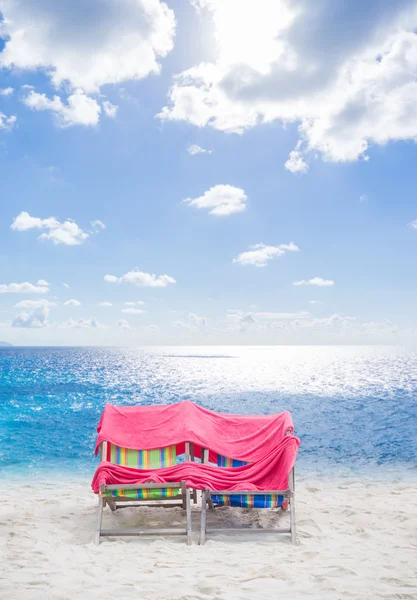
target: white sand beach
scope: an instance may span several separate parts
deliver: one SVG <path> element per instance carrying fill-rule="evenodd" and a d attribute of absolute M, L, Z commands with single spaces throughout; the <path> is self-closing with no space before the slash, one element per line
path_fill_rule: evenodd
<path fill-rule="evenodd" d="M 287 598 L 324 600 L 353 599 L 415 600 L 417 596 L 417 484 L 404 479 L 390 482 L 329 478 L 323 482 L 319 480 L 297 480 L 297 497 L 298 545 L 292 546 L 287 536 L 268 534 L 218 535 L 209 539 L 204 547 L 198 546 L 199 511 L 196 507 L 193 512 L 194 544 L 187 548 L 184 537 L 160 538 L 104 538 L 99 548 L 93 542 L 97 499 L 91 491 L 88 480 L 50 483 L 8 482 L 0 509 L 1 568 L 0 597 L 5 600 L 89 600 L 106 598 L 151 600 L 266 599 Z M 120 510 L 113 515 L 107 507 L 103 523 L 112 526 L 119 524 L 137 526 L 151 517 L 153 525 L 183 521 L 182 509 L 141 508 Z M 238 509 L 220 508 L 209 514 L 210 522 L 238 525 L 251 522 L 255 525 L 282 526 L 289 515 L 280 511 L 242 511 Z"/>

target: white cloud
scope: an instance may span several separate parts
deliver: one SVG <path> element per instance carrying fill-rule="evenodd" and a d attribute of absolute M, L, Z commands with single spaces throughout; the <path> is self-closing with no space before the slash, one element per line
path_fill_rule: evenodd
<path fill-rule="evenodd" d="M 70 319 L 61 324 L 62 327 L 71 328 L 96 328 L 100 326 L 96 318 L 92 317 L 88 319 L 77 319 L 79 320 Z"/>
<path fill-rule="evenodd" d="M 46 280 L 40 279 L 37 281 L 37 285 L 44 286 L 49 286 L 49 284 Z"/>
<path fill-rule="evenodd" d="M 158 276 L 137 270 L 134 270 L 127 273 L 121 277 L 117 277 L 112 275 L 104 275 L 104 281 L 110 283 L 128 283 L 143 287 L 166 287 L 167 285 L 176 283 L 176 281 L 173 277 L 166 275 L 162 275 Z"/>
<path fill-rule="evenodd" d="M 188 146 L 187 151 L 190 155 L 194 155 L 206 153 L 211 154 L 212 152 L 212 150 L 207 150 L 196 144 L 191 144 L 193 145 Z"/>
<path fill-rule="evenodd" d="M 0 67 L 19 70 L 26 69 L 40 69 L 49 76 L 56 88 L 68 86 L 72 89 L 79 89 L 96 94 L 103 85 L 144 78 L 152 73 L 159 73 L 161 68 L 158 59 L 166 56 L 172 50 L 175 31 L 175 19 L 173 11 L 163 2 L 156 0 L 127 0 L 123 2 L 101 2 L 94 9 L 90 3 L 78 2 L 75 9 L 73 2 L 34 2 L 30 0 L 0 0 L 0 9 L 3 14 L 2 35 L 5 40 L 5 47 L 0 55 Z"/>
<path fill-rule="evenodd" d="M 70 220 L 61 223 L 54 217 L 44 219 L 33 217 L 24 210 L 15 218 L 10 228 L 17 231 L 26 231 L 32 229 L 45 229 L 49 232 L 40 234 L 39 239 L 44 240 L 51 240 L 54 244 L 75 245 L 81 244 L 90 236 L 80 228 L 74 221 Z"/>
<path fill-rule="evenodd" d="M 117 283 L 119 282 L 119 278 L 115 276 L 111 275 L 105 275 L 104 277 L 104 281 L 108 283 Z"/>
<path fill-rule="evenodd" d="M 257 324 L 257 322 L 255 318 L 252 314 L 247 314 L 239 317 L 238 324 L 239 322 L 239 328 L 242 332 L 246 331 L 253 326 Z"/>
<path fill-rule="evenodd" d="M 51 302 L 45 299 L 40 299 L 42 300 L 25 300 L 21 301 L 16 304 L 15 303 L 15 308 L 37 309 L 40 308 L 44 307 L 48 307 L 48 308 L 57 306 L 57 304 L 53 302 Z"/>
<path fill-rule="evenodd" d="M 42 285 L 37 285 L 27 282 L 19 283 L 4 284 L 0 285 L 0 293 L 31 293 L 42 294 L 47 293 L 50 291 L 48 286 Z"/>
<path fill-rule="evenodd" d="M 308 303 L 311 304 L 323 304 L 323 302 L 322 301 L 314 300 L 309 300 Z"/>
<path fill-rule="evenodd" d="M 121 312 L 127 314 L 143 314 L 148 312 L 143 310 L 135 308 L 124 308 L 126 309 L 121 309 Z"/>
<path fill-rule="evenodd" d="M 323 287 L 329 287 L 334 285 L 336 283 L 332 280 L 327 280 L 320 277 L 315 277 L 308 280 L 304 280 L 293 282 L 293 285 L 296 286 L 309 285 Z"/>
<path fill-rule="evenodd" d="M 12 327 L 17 328 L 39 328 L 46 327 L 48 324 L 49 309 L 47 305 L 45 305 L 34 308 L 34 310 L 28 313 L 24 312 L 19 313 L 12 321 Z"/>
<path fill-rule="evenodd" d="M 109 101 L 104 101 L 102 105 L 103 107 L 104 112 L 108 117 L 113 118 L 116 116 L 119 107 L 118 106 L 113 104 Z"/>
<path fill-rule="evenodd" d="M 64 302 L 65 307 L 66 306 L 77 307 L 81 306 L 81 302 L 75 299 L 70 299 Z"/>
<path fill-rule="evenodd" d="M 102 221 L 98 220 L 95 220 L 90 223 L 90 224 L 92 227 L 94 232 L 97 232 L 106 228 L 106 226 Z"/>
<path fill-rule="evenodd" d="M 0 111 L 0 131 L 1 129 L 5 130 L 10 131 L 14 126 L 16 122 L 16 116 L 14 115 L 10 116 L 6 116 L 3 112 Z"/>
<path fill-rule="evenodd" d="M 365 203 L 368 199 L 367 195 L 365 194 L 361 194 L 363 195 L 360 195 L 359 199 L 361 203 Z"/>
<path fill-rule="evenodd" d="M 98 124 L 99 120 L 101 109 L 96 100 L 86 95 L 83 91 L 78 89 L 68 97 L 68 104 L 64 104 L 59 96 L 55 95 L 51 101 L 45 94 L 41 94 L 31 90 L 27 96 L 23 98 L 24 104 L 30 108 L 37 111 L 51 111 L 56 117 L 58 125 L 63 128 L 75 125 L 93 126 Z"/>
<path fill-rule="evenodd" d="M 334 0 L 315 2 L 308 0 L 193 0 L 203 19 L 212 20 L 216 60 L 195 65 L 175 77 L 168 103 L 159 114 L 162 119 L 187 121 L 199 127 L 208 126 L 222 131 L 242 133 L 249 128 L 268 122 L 296 123 L 307 152 L 319 153 L 327 161 L 351 161 L 368 158 L 366 152 L 371 144 L 383 145 L 393 140 L 417 140 L 417 79 L 417 9 L 414 1 L 400 3 L 369 0 L 365 3 L 343 3 L 337 9 Z M 294 153 L 287 163 L 287 167 L 305 168 Z"/>
<path fill-rule="evenodd" d="M 304 160 L 303 156 L 297 148 L 296 150 L 291 151 L 289 157 L 284 166 L 288 170 L 293 173 L 298 173 L 305 174 L 308 172 L 309 168 L 308 164 Z"/>
<path fill-rule="evenodd" d="M 132 329 L 128 321 L 124 319 L 121 319 L 117 321 L 116 325 L 121 329 L 128 330 Z"/>
<path fill-rule="evenodd" d="M 212 187 L 201 196 L 196 198 L 188 198 L 183 201 L 191 206 L 194 206 L 198 209 L 208 209 L 210 214 L 218 216 L 225 216 L 244 211 L 246 207 L 247 196 L 243 189 L 228 185 L 219 184 Z"/>
<path fill-rule="evenodd" d="M 186 320 L 179 319 L 172 322 L 172 327 L 177 329 L 181 329 L 185 332 L 190 334 L 194 334 L 204 332 L 207 330 L 207 321 L 205 317 L 198 316 L 194 313 L 188 313 Z"/>
<path fill-rule="evenodd" d="M 189 313 L 188 318 L 191 323 L 197 327 L 205 329 L 207 325 L 207 321 L 205 317 L 203 317 L 199 316 L 194 313 Z"/>
<path fill-rule="evenodd" d="M 112 303 L 104 301 L 105 302 L 101 302 L 100 301 L 99 306 L 106 307 L 111 307 L 112 305 Z"/>
<path fill-rule="evenodd" d="M 274 258 L 284 255 L 287 251 L 299 251 L 299 248 L 292 242 L 289 244 L 282 244 L 278 246 L 268 246 L 264 244 L 257 244 L 252 246 L 250 250 L 240 253 L 233 261 L 234 263 L 238 263 L 242 265 L 252 265 L 258 267 L 262 267 L 266 266 L 268 262 Z"/>
<path fill-rule="evenodd" d="M 127 302 L 125 302 L 124 305 L 127 306 L 133 307 L 137 305 L 143 305 L 146 303 L 142 301 L 131 302 L 129 301 Z"/>
<path fill-rule="evenodd" d="M 409 224 L 412 229 L 417 229 L 417 219 L 413 221 Z"/>
<path fill-rule="evenodd" d="M 268 312 L 254 312 L 253 314 L 257 319 L 266 320 L 278 320 L 283 319 L 281 320 L 300 319 L 305 319 L 310 317 L 310 312 L 302 311 L 297 313 L 290 313 Z"/>
<path fill-rule="evenodd" d="M 63 288 L 69 289 L 69 285 L 66 283 L 61 284 L 65 287 Z"/>
<path fill-rule="evenodd" d="M 4 88 L 0 89 L 0 95 L 3 96 L 9 96 L 13 94 L 14 93 L 14 89 L 11 87 L 6 87 L 8 88 Z"/>

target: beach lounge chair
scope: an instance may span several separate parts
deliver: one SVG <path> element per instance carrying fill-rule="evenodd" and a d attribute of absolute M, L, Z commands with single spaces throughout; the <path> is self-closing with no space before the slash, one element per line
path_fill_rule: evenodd
<path fill-rule="evenodd" d="M 172 535 L 187 535 L 187 544 L 191 544 L 191 505 L 190 501 L 192 490 L 186 488 L 185 481 L 166 484 L 151 483 L 137 484 L 100 485 L 95 541 L 98 546 L 101 537 L 108 536 Z M 137 506 L 155 506 L 156 500 L 159 507 L 165 507 L 181 506 L 186 512 L 186 525 L 184 529 L 176 528 L 154 529 L 149 528 L 135 529 L 102 529 L 102 520 L 103 510 L 107 503 L 113 512 L 120 508 Z M 122 466 L 138 469 L 150 469 L 168 467 L 175 465 L 177 461 L 176 446 L 151 450 L 139 450 L 120 447 L 103 440 L 100 445 L 100 459 Z M 187 445 L 186 454 L 188 460 L 189 445 Z"/>
<path fill-rule="evenodd" d="M 223 528 L 206 528 L 207 507 L 212 508 L 215 506 L 228 506 L 246 508 L 276 508 L 280 507 L 285 510 L 290 507 L 290 527 L 281 529 L 269 528 L 248 528 L 228 529 L 229 532 L 261 532 L 272 533 L 290 534 L 292 543 L 296 543 L 296 530 L 294 498 L 295 490 L 295 472 L 293 468 L 289 474 L 288 481 L 288 489 L 284 490 L 266 490 L 262 491 L 244 490 L 211 490 L 207 488 L 202 492 L 201 517 L 200 537 L 199 544 L 203 546 L 207 534 L 220 531 L 227 531 Z M 218 455 L 217 464 L 218 468 L 235 468 L 249 464 L 248 462 L 232 459 Z M 203 462 L 208 463 L 208 452 L 205 448 L 203 451 Z"/>

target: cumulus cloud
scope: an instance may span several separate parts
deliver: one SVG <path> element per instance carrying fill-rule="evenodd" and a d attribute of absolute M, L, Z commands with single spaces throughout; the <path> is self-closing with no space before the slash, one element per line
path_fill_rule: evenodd
<path fill-rule="evenodd" d="M 116 115 L 119 107 L 118 106 L 113 104 L 109 101 L 104 101 L 102 106 L 104 111 L 105 115 L 113 119 Z"/>
<path fill-rule="evenodd" d="M 1 88 L 0 91 L 0 95 L 3 96 L 9 96 L 13 94 L 14 92 L 14 88 L 10 87 L 6 87 L 8 88 Z"/>
<path fill-rule="evenodd" d="M 302 311 L 297 313 L 275 312 L 254 312 L 253 314 L 257 319 L 266 320 L 278 320 L 283 319 L 281 320 L 300 319 L 305 319 L 310 317 L 310 312 Z"/>
<path fill-rule="evenodd" d="M 81 90 L 76 90 L 67 98 L 67 104 L 64 104 L 59 96 L 55 95 L 53 99 L 49 99 L 45 94 L 38 93 L 32 90 L 23 99 L 24 104 L 35 111 L 50 111 L 55 115 L 58 126 L 65 128 L 76 125 L 93 126 L 98 124 L 100 115 L 101 109 L 97 101 L 87 95 Z"/>
<path fill-rule="evenodd" d="M 207 331 L 207 321 L 205 317 L 201 317 L 194 313 L 189 313 L 185 319 L 179 319 L 172 322 L 172 327 L 183 330 L 185 333 L 194 334 L 202 333 Z"/>
<path fill-rule="evenodd" d="M 205 329 L 207 325 L 207 321 L 205 317 L 203 317 L 199 316 L 194 313 L 189 313 L 188 318 L 191 323 L 197 327 Z"/>
<path fill-rule="evenodd" d="M 54 217 L 44 218 L 32 217 L 28 212 L 23 211 L 16 217 L 12 223 L 11 228 L 16 231 L 26 231 L 32 229 L 41 229 L 48 230 L 38 237 L 42 240 L 51 240 L 54 244 L 75 245 L 81 244 L 90 236 L 85 232 L 72 220 L 67 220 L 61 223 Z"/>
<path fill-rule="evenodd" d="M 43 285 L 33 284 L 28 282 L 19 283 L 0 284 L 0 293 L 29 293 L 42 294 L 50 292 L 48 285 Z"/>
<path fill-rule="evenodd" d="M 298 173 L 305 174 L 308 172 L 309 168 L 308 164 L 305 162 L 303 157 L 300 151 L 296 149 L 296 150 L 291 151 L 289 157 L 284 166 L 288 170 L 293 173 Z"/>
<path fill-rule="evenodd" d="M 3 13 L 2 34 L 6 44 L 0 55 L 0 67 L 19 70 L 31 70 L 40 69 L 48 75 L 56 88 L 67 86 L 90 93 L 97 93 L 103 85 L 120 83 L 124 81 L 142 79 L 153 73 L 159 73 L 161 68 L 159 59 L 164 57 L 172 50 L 175 31 L 175 19 L 173 11 L 161 0 L 127 0 L 123 2 L 110 2 L 106 0 L 99 0 L 93 6 L 87 2 L 77 2 L 75 9 L 73 2 L 35 2 L 31 0 L 0 0 L 0 9 Z"/>
<path fill-rule="evenodd" d="M 16 122 L 16 117 L 15 115 L 9 116 L 5 115 L 4 113 L 0 111 L 0 131 L 1 129 L 5 130 L 10 131 L 14 126 Z"/>
<path fill-rule="evenodd" d="M 37 281 L 37 285 L 44 286 L 49 286 L 49 283 L 45 280 L 41 279 Z"/>
<path fill-rule="evenodd" d="M 40 328 L 48 326 L 49 306 L 45 304 L 34 308 L 31 312 L 21 312 L 13 319 L 12 323 L 12 327 L 19 328 Z"/>
<path fill-rule="evenodd" d="M 65 287 L 63 288 L 69 289 L 69 285 L 66 283 L 61 284 Z"/>
<path fill-rule="evenodd" d="M 159 114 L 161 119 L 186 121 L 198 127 L 208 126 L 222 131 L 241 133 L 260 124 L 276 121 L 296 124 L 307 153 L 319 154 L 327 161 L 351 161 L 368 158 L 366 152 L 372 144 L 383 145 L 393 140 L 417 140 L 417 79 L 417 10 L 415 1 L 398 3 L 387 0 L 369 0 L 365 3 L 336 3 L 332 0 L 313 2 L 307 0 L 193 0 L 203 19 L 211 19 L 213 23 L 213 41 L 217 49 L 215 61 L 198 63 L 177 75 L 170 90 L 168 103 Z M 306 169 L 304 159 L 297 148 L 287 162 L 287 168 L 301 172 Z"/>
<path fill-rule="evenodd" d="M 201 196 L 196 198 L 186 198 L 184 202 L 199 209 L 207 209 L 209 213 L 218 216 L 225 216 L 244 211 L 246 207 L 247 196 L 243 189 L 228 185 L 219 184 L 212 187 Z"/>
<path fill-rule="evenodd" d="M 75 299 L 70 299 L 64 302 L 65 307 L 66 306 L 77 307 L 81 306 L 81 302 Z"/>
<path fill-rule="evenodd" d="M 103 301 L 105 302 L 101 302 L 100 301 L 99 306 L 106 307 L 111 307 L 112 305 L 112 303 L 111 302 Z"/>
<path fill-rule="evenodd" d="M 142 301 L 130 302 L 132 301 L 128 301 L 123 304 L 126 306 L 128 306 L 133 307 L 137 305 L 142 305 L 146 304 Z"/>
<path fill-rule="evenodd" d="M 142 287 L 166 287 L 167 285 L 176 283 L 176 281 L 173 277 L 166 275 L 160 275 L 158 276 L 138 270 L 133 270 L 120 277 L 109 275 L 104 275 L 104 281 L 108 283 L 128 283 Z"/>
<path fill-rule="evenodd" d="M 412 229 L 417 229 L 417 219 L 413 221 L 409 224 Z"/>
<path fill-rule="evenodd" d="M 141 309 L 133 308 L 125 308 L 120 310 L 122 311 L 120 312 L 127 314 L 143 314 L 147 312 Z"/>
<path fill-rule="evenodd" d="M 187 151 L 190 155 L 194 155 L 206 153 L 211 154 L 212 152 L 212 150 L 207 150 L 196 144 L 191 144 L 193 145 L 188 146 Z"/>
<path fill-rule="evenodd" d="M 37 309 L 40 308 L 44 307 L 48 307 L 48 308 L 57 306 L 57 304 L 53 302 L 51 302 L 45 299 L 40 299 L 42 300 L 25 300 L 21 301 L 16 304 L 15 303 L 15 308 Z"/>
<path fill-rule="evenodd" d="M 92 227 L 94 232 L 97 232 L 106 228 L 106 226 L 102 221 L 98 220 L 95 220 L 90 223 L 90 224 Z"/>
<path fill-rule="evenodd" d="M 335 285 L 335 282 L 332 280 L 327 280 L 320 277 L 315 277 L 308 280 L 302 280 L 294 282 L 293 283 L 294 286 L 298 286 L 307 285 L 323 287 L 329 287 Z"/>
<path fill-rule="evenodd" d="M 99 324 L 96 318 L 92 317 L 88 319 L 80 319 L 76 320 L 74 319 L 70 319 L 64 322 L 63 322 L 61 326 L 67 328 L 95 328 L 99 327 Z"/>
<path fill-rule="evenodd" d="M 274 258 L 282 256 L 288 251 L 299 251 L 299 248 L 292 242 L 289 244 L 282 244 L 278 246 L 270 246 L 263 244 L 257 244 L 252 246 L 250 250 L 240 253 L 233 261 L 234 263 L 238 263 L 242 265 L 252 265 L 258 267 L 262 267 L 266 266 L 268 262 Z"/>
<path fill-rule="evenodd" d="M 117 283 L 119 282 L 119 278 L 115 276 L 111 275 L 105 275 L 104 277 L 104 281 L 108 283 Z"/>
<path fill-rule="evenodd" d="M 124 330 L 128 330 L 132 329 L 128 321 L 124 319 L 119 319 L 116 324 L 119 328 Z"/>

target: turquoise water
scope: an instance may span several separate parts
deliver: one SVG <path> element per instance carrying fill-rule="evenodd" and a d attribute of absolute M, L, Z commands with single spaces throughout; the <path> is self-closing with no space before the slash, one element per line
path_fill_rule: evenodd
<path fill-rule="evenodd" d="M 105 403 L 122 404 L 174 403 L 187 398 L 215 411 L 264 414 L 290 410 L 302 445 L 297 463 L 301 469 L 343 470 L 365 468 L 416 468 L 417 442 L 417 353 L 406 349 L 386 347 L 192 347 L 123 349 L 117 348 L 0 348 L 0 463 L 3 474 L 15 472 L 38 472 L 44 469 L 63 469 L 79 473 L 92 473 L 97 462 L 93 454 L 96 426 Z"/>

